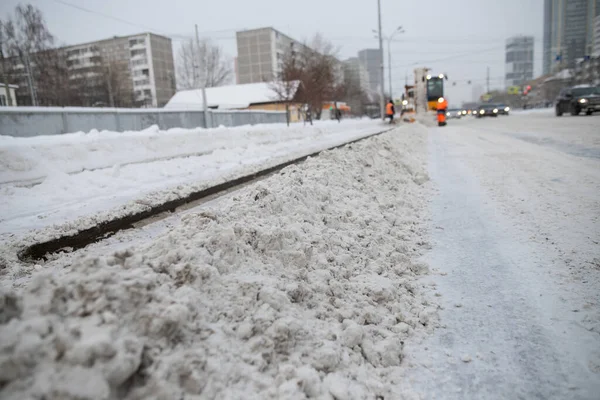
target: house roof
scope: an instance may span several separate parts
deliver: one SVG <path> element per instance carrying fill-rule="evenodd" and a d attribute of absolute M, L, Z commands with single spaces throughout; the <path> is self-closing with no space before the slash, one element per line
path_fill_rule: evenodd
<path fill-rule="evenodd" d="M 272 83 L 263 82 L 257 83 L 234 85 L 206 88 L 207 104 L 209 108 L 228 109 L 239 109 L 246 108 L 252 104 L 275 102 L 280 101 L 277 95 L 272 88 Z M 177 109 L 203 109 L 202 89 L 195 89 L 193 90 L 186 90 L 177 92 L 169 101 L 164 108 Z M 297 89 L 299 82 L 295 80 L 293 90 L 294 94 Z"/>

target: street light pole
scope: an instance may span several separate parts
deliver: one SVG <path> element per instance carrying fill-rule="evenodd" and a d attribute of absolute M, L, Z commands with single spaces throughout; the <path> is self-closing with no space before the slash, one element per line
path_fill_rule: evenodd
<path fill-rule="evenodd" d="M 212 127 L 208 120 L 209 116 L 208 112 L 206 91 L 205 87 L 206 81 L 206 71 L 207 67 L 206 58 L 206 52 L 208 51 L 205 47 L 205 58 L 203 66 L 204 67 L 204 71 L 200 78 L 201 89 L 203 106 L 204 126 L 206 128 Z M 200 63 L 200 58 L 199 60 L 200 52 L 198 26 L 199 25 L 195 24 L 195 32 L 196 50 L 198 53 L 198 58 L 195 62 Z M 197 71 L 194 72 L 197 73 Z"/>
<path fill-rule="evenodd" d="M 388 60 L 389 88 L 389 94 L 391 98 L 392 99 L 393 99 L 392 78 L 392 74 L 391 53 L 391 44 L 392 40 L 397 33 L 405 33 L 401 25 L 387 38 L 388 42 Z"/>
<path fill-rule="evenodd" d="M 385 103 L 384 80 L 384 70 L 383 47 L 382 27 L 381 20 L 381 0 L 378 0 L 377 4 L 378 6 L 378 35 L 380 55 L 380 98 L 380 109 L 381 119 L 385 121 Z"/>
<path fill-rule="evenodd" d="M 389 38 L 388 41 L 388 65 L 389 85 L 389 94 L 391 99 L 393 100 L 392 79 L 392 73 L 391 54 L 391 38 Z"/>

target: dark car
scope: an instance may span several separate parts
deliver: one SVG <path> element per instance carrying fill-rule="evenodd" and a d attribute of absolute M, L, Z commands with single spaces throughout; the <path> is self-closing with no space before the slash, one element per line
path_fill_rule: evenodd
<path fill-rule="evenodd" d="M 509 115 L 510 107 L 504 104 L 497 104 L 498 114 L 501 115 Z"/>
<path fill-rule="evenodd" d="M 570 112 L 573 115 L 579 115 L 582 111 L 589 115 L 596 111 L 600 111 L 600 89 L 599 87 L 579 85 L 571 88 L 563 89 L 558 96 L 555 102 L 555 112 L 556 116 L 560 116 L 564 113 Z"/>
<path fill-rule="evenodd" d="M 476 116 L 477 118 L 488 117 L 497 117 L 498 115 L 498 111 L 499 111 L 496 104 L 489 104 L 485 103 L 487 104 L 481 104 L 477 110 L 476 112 Z"/>

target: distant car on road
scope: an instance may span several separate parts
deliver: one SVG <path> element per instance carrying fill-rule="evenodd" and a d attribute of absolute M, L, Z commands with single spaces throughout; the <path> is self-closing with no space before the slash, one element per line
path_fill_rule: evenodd
<path fill-rule="evenodd" d="M 562 90 L 555 101 L 555 112 L 556 116 L 562 116 L 562 114 L 568 112 L 572 115 L 578 115 L 583 111 L 587 115 L 591 115 L 593 112 L 600 111 L 600 88 L 587 85 L 580 85 Z"/>
<path fill-rule="evenodd" d="M 489 104 L 485 103 L 480 105 L 476 113 L 476 117 L 478 118 L 487 117 L 497 117 L 498 115 L 498 111 L 499 111 L 496 104 Z"/>
<path fill-rule="evenodd" d="M 462 109 L 448 109 L 446 115 L 448 119 L 460 119 L 462 116 Z"/>

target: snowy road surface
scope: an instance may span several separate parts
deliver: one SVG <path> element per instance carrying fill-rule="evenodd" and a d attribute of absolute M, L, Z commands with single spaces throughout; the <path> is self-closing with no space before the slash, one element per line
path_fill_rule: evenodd
<path fill-rule="evenodd" d="M 426 285 L 442 306 L 440 321 L 444 326 L 420 343 L 411 343 L 407 349 L 407 378 L 414 389 L 428 399 L 597 399 L 600 392 L 600 227 L 600 142 L 599 117 L 557 119 L 548 112 L 486 120 L 453 121 L 447 128 L 430 128 L 430 174 L 435 190 L 431 205 L 432 250 L 426 259 L 439 273 L 428 278 Z"/>

